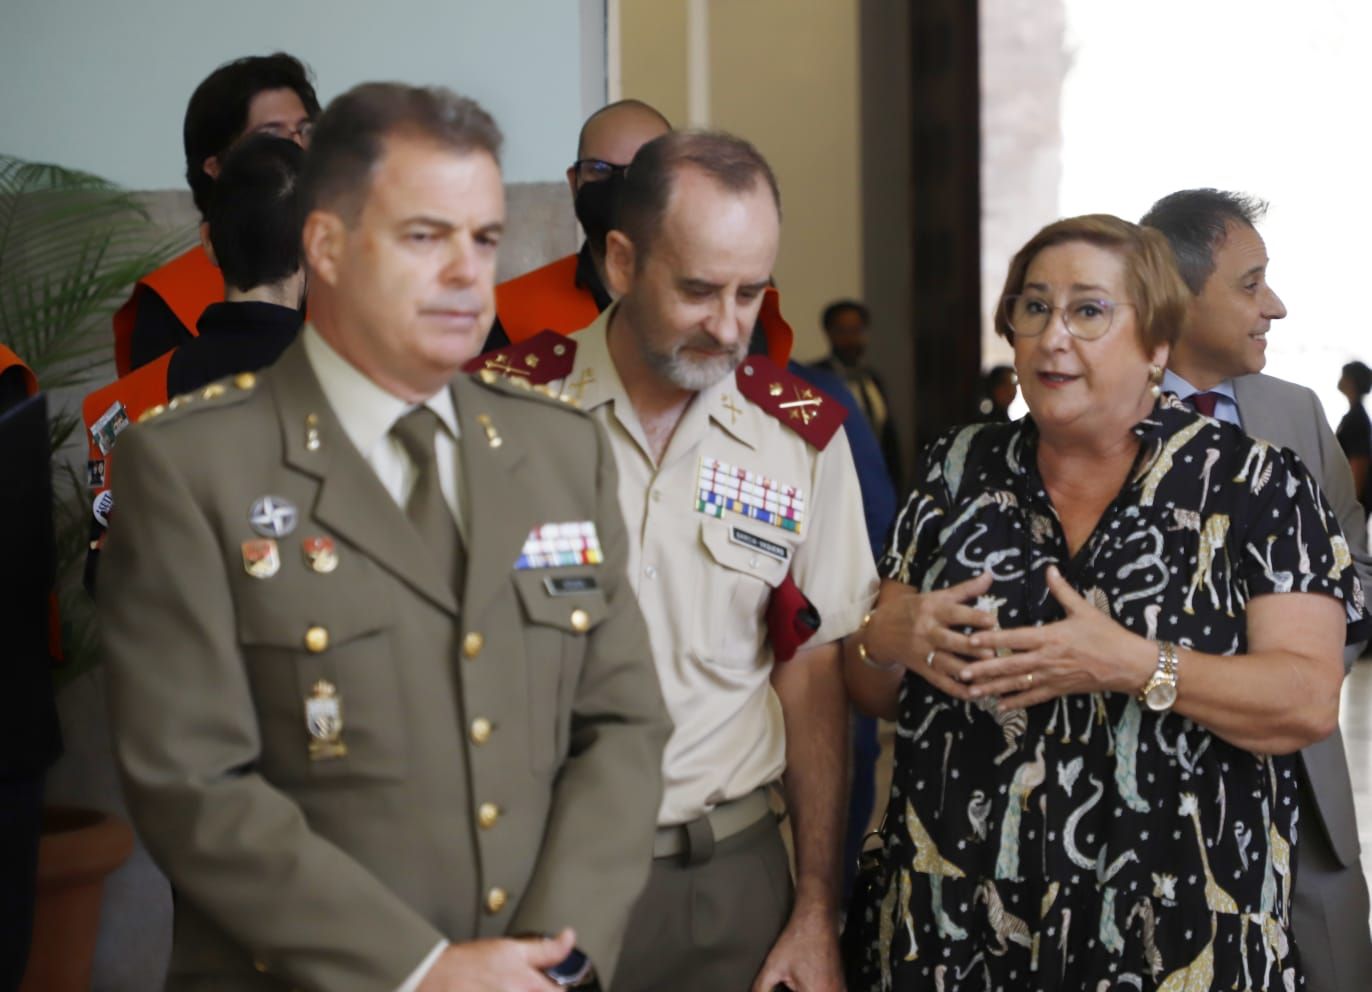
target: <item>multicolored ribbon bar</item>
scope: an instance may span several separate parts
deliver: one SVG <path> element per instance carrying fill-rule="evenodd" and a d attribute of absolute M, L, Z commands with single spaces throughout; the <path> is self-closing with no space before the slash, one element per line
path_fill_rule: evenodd
<path fill-rule="evenodd" d="M 774 526 L 797 534 L 801 531 L 805 509 L 804 495 L 799 489 L 708 457 L 701 457 L 696 505 L 697 511 L 721 519 L 726 512 Z"/>
<path fill-rule="evenodd" d="M 602 563 L 603 555 L 594 521 L 580 522 L 550 523 L 534 528 L 527 537 L 515 565 L 516 570 L 537 569 Z"/>

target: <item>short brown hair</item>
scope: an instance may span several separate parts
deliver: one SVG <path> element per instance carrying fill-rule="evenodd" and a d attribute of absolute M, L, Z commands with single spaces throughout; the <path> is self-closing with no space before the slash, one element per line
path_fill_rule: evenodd
<path fill-rule="evenodd" d="M 720 131 L 684 130 L 664 134 L 642 146 L 625 173 L 617 202 L 613 228 L 622 231 L 634 243 L 639 258 L 645 257 L 667 211 L 677 172 L 688 166 L 700 170 L 732 193 L 748 193 L 761 185 L 769 191 L 780 217 L 781 207 L 779 187 L 770 165 L 752 144 L 741 138 Z"/>
<path fill-rule="evenodd" d="M 1191 296 L 1177 269 L 1171 249 L 1165 237 L 1157 230 L 1140 226 L 1109 214 L 1093 214 L 1059 220 L 1043 228 L 1021 248 L 1011 261 L 1005 284 L 997 304 L 994 326 L 999 335 L 1012 342 L 1014 337 L 1006 311 L 1006 299 L 1021 292 L 1028 269 L 1039 253 L 1046 248 L 1067 243 L 1082 242 L 1116 252 L 1124 259 L 1128 290 L 1137 315 L 1137 327 L 1141 343 L 1149 351 L 1161 344 L 1173 345 L 1178 338 Z"/>
<path fill-rule="evenodd" d="M 354 219 L 370 186 L 372 170 L 383 155 L 385 138 L 400 135 L 425 139 L 460 153 L 486 152 L 498 163 L 502 136 L 493 118 L 477 103 L 441 87 L 417 87 L 394 83 L 362 83 L 333 100 L 319 119 L 312 136 L 301 181 L 304 211 L 331 208 L 349 219 Z"/>
<path fill-rule="evenodd" d="M 1265 201 L 1245 194 L 1206 188 L 1175 192 L 1157 201 L 1140 221 L 1142 225 L 1161 231 L 1169 241 L 1180 273 L 1194 295 L 1200 295 L 1215 269 L 1215 250 L 1226 241 L 1231 225 L 1244 225 L 1254 230 L 1268 208 Z"/>

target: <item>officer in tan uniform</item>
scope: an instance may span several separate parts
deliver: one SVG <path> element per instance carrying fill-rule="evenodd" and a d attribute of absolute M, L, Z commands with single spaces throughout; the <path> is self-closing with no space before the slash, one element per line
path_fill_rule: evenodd
<path fill-rule="evenodd" d="M 368 83 L 337 99 L 320 121 L 303 180 L 312 323 L 271 370 L 211 385 L 125 433 L 112 476 L 116 497 L 101 603 L 119 760 L 136 826 L 178 892 L 170 988 L 436 992 L 555 989 L 546 971 L 583 953 L 609 982 L 632 905 L 648 875 L 667 721 L 642 619 L 625 575 L 629 544 L 619 512 L 614 456 L 596 422 L 563 403 L 496 378 L 453 376 L 477 352 L 493 318 L 493 271 L 504 215 L 496 125 L 478 106 L 444 91 Z"/>
<path fill-rule="evenodd" d="M 618 229 L 607 235 L 607 272 L 617 302 L 571 339 L 549 333 L 482 358 L 481 367 L 555 388 L 604 424 L 618 464 L 620 501 L 630 533 L 629 576 L 647 620 L 657 668 L 675 727 L 664 758 L 665 787 L 649 885 L 633 914 L 615 992 L 771 990 L 780 983 L 797 992 L 842 989 L 836 942 L 838 859 L 845 808 L 847 713 L 837 643 L 857 627 L 877 591 L 858 485 L 842 424 L 843 407 L 763 356 L 746 357 L 749 339 L 771 277 L 779 239 L 779 196 L 768 164 L 749 144 L 726 135 L 676 131 L 644 145 L 630 166 L 621 192 Z M 795 837 L 797 875 L 794 890 L 768 791 L 782 783 Z"/>

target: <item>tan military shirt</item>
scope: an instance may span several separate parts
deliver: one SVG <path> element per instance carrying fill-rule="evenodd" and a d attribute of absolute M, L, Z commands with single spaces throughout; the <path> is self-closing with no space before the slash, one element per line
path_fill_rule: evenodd
<path fill-rule="evenodd" d="M 614 306 L 574 337 L 577 347 L 573 369 L 565 381 L 552 383 L 597 418 L 608 433 L 619 471 L 619 496 L 630 537 L 629 574 L 650 633 L 656 667 L 675 728 L 664 754 L 664 796 L 658 824 L 678 824 L 779 778 L 785 766 L 785 734 L 780 703 L 770 684 L 773 659 L 764 613 L 773 589 L 789 573 L 821 615 L 821 626 L 806 648 L 836 640 L 855 630 L 874 599 L 878 582 L 866 535 L 861 497 L 845 433 L 841 429 L 821 452 L 738 392 L 733 374 L 698 394 L 685 411 L 659 465 L 654 465 L 646 437 L 610 357 L 605 335 Z M 794 489 L 787 511 L 799 518 L 795 529 L 729 512 L 716 517 L 702 508 L 702 490 L 729 488 L 731 475 L 745 490 Z"/>

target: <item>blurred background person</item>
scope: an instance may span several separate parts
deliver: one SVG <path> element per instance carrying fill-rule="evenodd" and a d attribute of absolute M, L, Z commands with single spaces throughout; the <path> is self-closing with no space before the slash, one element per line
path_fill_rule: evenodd
<path fill-rule="evenodd" d="M 1366 516 L 1372 506 L 1372 496 L 1369 492 L 1368 476 L 1372 466 L 1372 424 L 1363 405 L 1364 398 L 1372 391 L 1372 369 L 1360 361 L 1353 361 L 1343 366 L 1338 387 L 1349 403 L 1349 410 L 1341 420 L 1335 434 L 1349 463 L 1357 498 Z"/>
<path fill-rule="evenodd" d="M 234 147 L 225 158 L 206 214 L 208 249 L 224 280 L 224 302 L 209 304 L 197 322 L 197 336 L 174 350 L 167 371 L 168 395 L 183 394 L 224 376 L 264 368 L 272 363 L 295 338 L 304 321 L 305 274 L 301 260 L 301 230 L 303 221 L 298 181 L 305 153 L 295 142 L 260 134 Z"/>
<path fill-rule="evenodd" d="M 1013 259 L 997 311 L 996 328 L 1011 344 L 1030 419 L 956 429 L 928 448 L 880 569 L 885 579 L 877 607 L 851 642 L 844 671 L 858 705 L 899 721 L 892 795 L 879 851 L 857 885 L 844 944 L 849 989 L 942 989 L 950 975 L 1014 989 L 1087 989 L 1132 975 L 1147 987 L 1232 988 L 1276 962 L 1286 989 L 1304 974 L 1288 935 L 1297 814 L 1296 750 L 1327 735 L 1337 722 L 1342 647 L 1349 624 L 1363 624 L 1362 592 L 1332 512 L 1297 457 L 1198 414 L 1158 388 L 1189 297 L 1161 234 L 1106 215 L 1058 221 L 1039 232 Z"/>
<path fill-rule="evenodd" d="M 862 412 L 880 441 L 882 454 L 897 490 L 901 492 L 899 440 L 884 386 L 874 370 L 863 364 L 870 335 L 870 312 L 864 303 L 850 299 L 842 299 L 826 305 L 821 316 L 822 325 L 830 347 L 830 354 L 813 365 L 837 373 L 857 401 Z"/>
<path fill-rule="evenodd" d="M 566 170 L 566 179 L 572 195 L 574 213 L 586 237 L 579 251 L 496 286 L 497 316 L 483 351 L 494 351 L 525 340 L 548 328 L 567 335 L 589 324 L 612 301 L 605 280 L 605 238 L 613 223 L 617 195 L 624 172 L 641 146 L 672 129 L 667 117 L 640 99 L 622 99 L 599 109 L 585 120 L 579 134 L 576 158 Z"/>
<path fill-rule="evenodd" d="M 1009 410 L 1018 394 L 1017 381 L 1014 370 L 1011 366 L 998 365 L 993 367 L 984 374 L 982 382 L 983 396 L 978 406 L 979 420 L 986 422 L 1010 422 Z"/>
<path fill-rule="evenodd" d="M 296 143 L 264 133 L 238 144 L 226 155 L 206 209 L 206 223 L 201 230 L 205 253 L 222 276 L 224 301 L 208 304 L 197 321 L 197 334 L 156 359 L 86 396 L 82 414 L 87 428 L 88 463 L 94 499 L 91 538 L 82 582 L 94 595 L 100 555 L 113 505 L 109 492 L 117 431 L 101 429 L 117 413 L 126 424 L 229 375 L 260 370 L 272 364 L 296 338 L 304 319 L 305 274 L 301 256 L 302 213 L 298 186 L 304 153 Z"/>
<path fill-rule="evenodd" d="M 200 83 L 190 98 L 182 126 L 187 178 L 196 207 L 204 221 L 222 158 L 235 142 L 250 134 L 267 134 L 306 146 L 320 107 L 307 66 L 284 51 L 270 55 L 244 57 L 221 65 Z M 218 272 L 200 244 L 138 281 L 128 301 L 116 313 L 113 321 L 116 371 L 120 377 L 150 362 L 196 335 L 198 319 L 207 306 L 222 299 Z"/>

